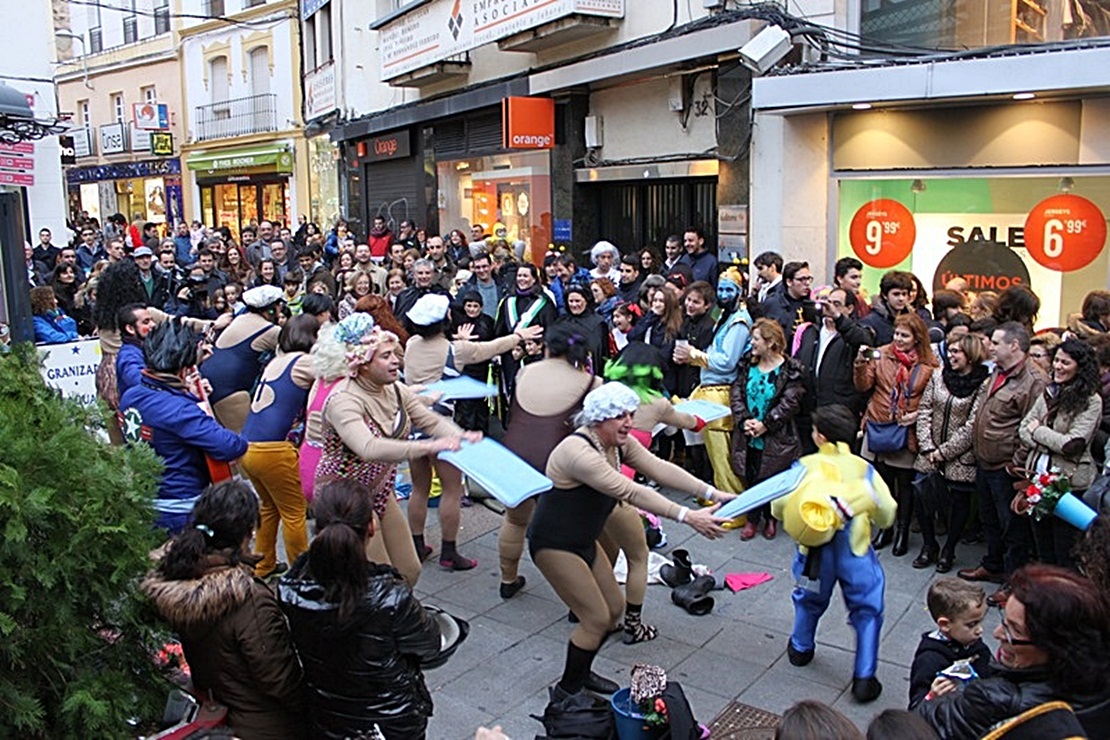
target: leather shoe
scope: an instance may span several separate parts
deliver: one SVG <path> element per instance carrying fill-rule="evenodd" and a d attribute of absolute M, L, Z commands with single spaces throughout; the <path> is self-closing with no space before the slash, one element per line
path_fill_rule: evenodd
<path fill-rule="evenodd" d="M 790 664 L 797 667 L 805 666 L 811 662 L 815 654 L 815 650 L 805 651 L 800 651 L 793 647 L 792 642 L 788 637 L 787 650 L 787 654 Z"/>
<path fill-rule="evenodd" d="M 587 690 L 597 694 L 610 695 L 618 691 L 620 687 L 617 683 L 601 676 L 592 671 L 583 685 Z"/>
<path fill-rule="evenodd" d="M 852 695 L 859 703 L 866 703 L 872 701 L 878 698 L 882 691 L 882 683 L 875 677 L 862 678 L 854 677 L 852 684 Z"/>
<path fill-rule="evenodd" d="M 499 594 L 501 598 L 506 600 L 511 598 L 517 594 L 526 584 L 526 580 L 524 576 L 518 576 L 512 583 L 501 583 L 499 587 Z"/>
<path fill-rule="evenodd" d="M 944 574 L 950 572 L 954 565 L 954 552 L 943 550 L 938 559 L 936 565 L 936 572 Z"/>
<path fill-rule="evenodd" d="M 891 550 L 891 554 L 896 557 L 904 556 L 908 552 L 909 542 L 909 531 L 907 527 L 899 525 L 895 533 Z"/>
<path fill-rule="evenodd" d="M 963 580 L 979 582 L 989 582 L 1001 584 L 1004 580 L 1003 574 L 991 572 L 981 565 L 974 568 L 968 569 L 961 569 L 956 573 Z"/>
<path fill-rule="evenodd" d="M 777 526 L 775 520 L 771 518 L 769 518 L 764 525 L 762 534 L 765 540 L 771 540 L 775 539 L 777 532 Z"/>
<path fill-rule="evenodd" d="M 992 607 L 1001 608 L 1005 606 L 1011 594 L 1011 588 L 1007 585 L 1005 585 L 987 597 L 987 604 Z"/>
<path fill-rule="evenodd" d="M 750 520 L 742 529 L 740 535 L 740 539 L 744 541 L 748 541 L 754 538 L 758 531 L 758 525 Z"/>
<path fill-rule="evenodd" d="M 875 550 L 881 550 L 889 546 L 893 539 L 893 528 L 887 528 L 879 531 L 874 537 L 872 543 Z"/>
<path fill-rule="evenodd" d="M 924 569 L 937 562 L 938 550 L 936 546 L 931 547 L 927 546 L 923 546 L 921 551 L 917 558 L 912 563 L 913 569 Z"/>

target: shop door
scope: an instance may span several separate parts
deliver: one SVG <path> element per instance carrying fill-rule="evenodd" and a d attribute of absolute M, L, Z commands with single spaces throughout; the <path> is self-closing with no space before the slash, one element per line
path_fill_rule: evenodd
<path fill-rule="evenodd" d="M 716 179 L 699 178 L 645 183 L 612 183 L 595 186 L 598 200 L 598 238 L 611 241 L 626 254 L 645 246 L 653 246 L 661 250 L 667 236 L 682 233 L 688 225 L 703 228 L 710 236 L 715 235 L 717 226 Z"/>

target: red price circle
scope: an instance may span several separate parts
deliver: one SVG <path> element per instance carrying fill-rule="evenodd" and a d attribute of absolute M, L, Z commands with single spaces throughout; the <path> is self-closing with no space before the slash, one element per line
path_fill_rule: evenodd
<path fill-rule="evenodd" d="M 849 237 L 852 248 L 860 260 L 870 267 L 884 269 L 896 266 L 909 256 L 916 238 L 916 226 L 911 212 L 900 202 L 890 199 L 878 199 L 864 204 L 854 215 L 850 224 Z"/>
<path fill-rule="evenodd" d="M 1027 216 L 1024 227 L 1024 241 L 1030 256 L 1037 262 L 1047 268 L 1061 272 L 1075 271 L 1088 265 L 1098 257 L 1104 247 L 1107 235 L 1107 225 L 1105 217 L 1096 204 L 1080 196 L 1069 194 L 1061 194 L 1047 198 L 1036 205 Z"/>

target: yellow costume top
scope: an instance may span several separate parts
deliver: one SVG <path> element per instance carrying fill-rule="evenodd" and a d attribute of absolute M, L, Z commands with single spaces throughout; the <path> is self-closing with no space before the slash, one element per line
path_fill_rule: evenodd
<path fill-rule="evenodd" d="M 772 502 L 772 516 L 783 522 L 784 529 L 798 542 L 801 551 L 828 543 L 850 521 L 850 545 L 853 553 L 862 557 L 870 546 L 872 522 L 880 528 L 890 527 L 894 522 L 897 505 L 884 481 L 867 461 L 851 453 L 847 444 L 826 442 L 820 446 L 817 453 L 803 457 L 800 461 L 808 471 L 795 491 Z"/>

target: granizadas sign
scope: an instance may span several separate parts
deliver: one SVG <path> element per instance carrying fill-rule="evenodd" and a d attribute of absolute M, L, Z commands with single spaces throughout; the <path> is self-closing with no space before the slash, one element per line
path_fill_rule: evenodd
<path fill-rule="evenodd" d="M 624 0 L 430 0 L 380 25 L 372 24 L 371 28 L 378 31 L 381 65 L 381 80 L 388 80 L 479 47 L 572 15 L 582 15 L 606 18 L 624 18 Z"/>

